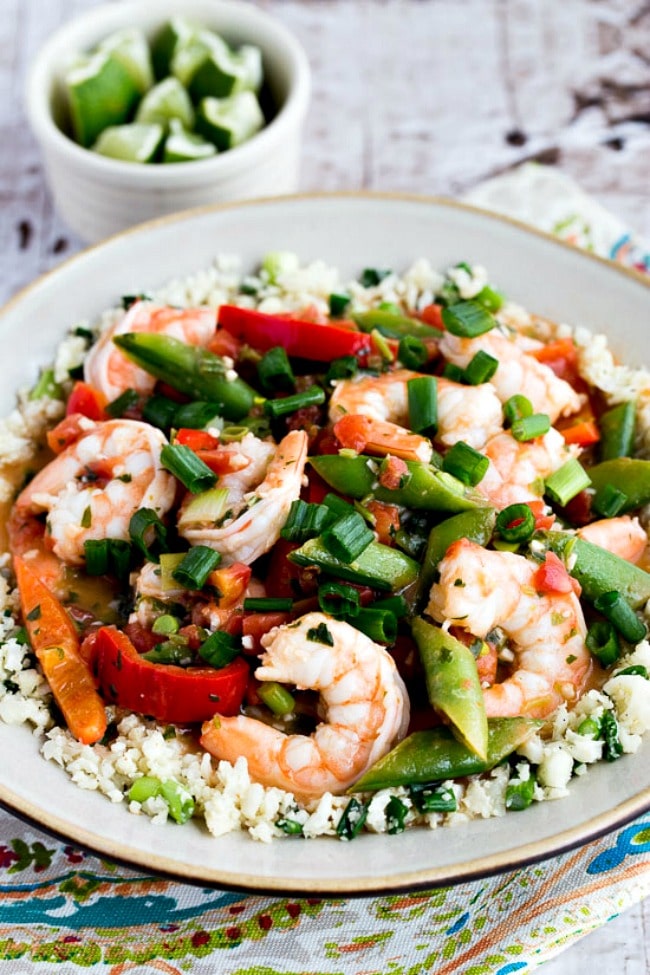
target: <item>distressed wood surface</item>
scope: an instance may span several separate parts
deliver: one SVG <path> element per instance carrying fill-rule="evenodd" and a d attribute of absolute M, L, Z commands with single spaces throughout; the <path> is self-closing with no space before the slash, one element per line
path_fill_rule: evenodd
<path fill-rule="evenodd" d="M 363 188 L 460 195 L 482 180 L 533 158 L 559 167 L 637 231 L 650 239 L 650 3 L 646 0 L 259 0 L 258 5 L 272 12 L 296 33 L 306 48 L 313 70 L 313 100 L 305 135 L 301 190 L 330 190 Z M 61 22 L 94 5 L 95 0 L 0 0 L 0 301 L 82 247 L 53 210 L 39 155 L 27 126 L 22 105 L 25 73 L 36 50 Z M 545 975 L 571 975 L 578 970 L 639 975 L 650 973 L 650 906 L 647 901 L 579 942 L 544 967 Z"/>

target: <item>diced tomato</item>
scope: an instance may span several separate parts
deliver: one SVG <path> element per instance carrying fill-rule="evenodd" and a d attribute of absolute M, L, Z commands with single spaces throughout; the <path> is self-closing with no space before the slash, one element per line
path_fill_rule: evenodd
<path fill-rule="evenodd" d="M 240 353 L 242 344 L 234 335 L 222 328 L 217 328 L 214 334 L 207 345 L 207 349 L 215 355 L 226 356 L 236 360 Z"/>
<path fill-rule="evenodd" d="M 376 500 L 372 500 L 365 506 L 374 519 L 374 528 L 378 536 L 378 541 L 383 544 L 390 546 L 394 545 L 394 536 L 400 527 L 400 514 L 398 506 L 392 504 L 381 502 Z"/>
<path fill-rule="evenodd" d="M 536 590 L 541 593 L 552 594 L 566 594 L 572 592 L 580 593 L 580 584 L 570 576 L 564 564 L 554 552 L 546 552 L 545 560 L 536 571 L 533 580 Z"/>
<path fill-rule="evenodd" d="M 442 306 L 435 303 L 433 303 L 426 306 L 420 311 L 419 316 L 422 321 L 431 326 L 444 331 L 444 325 L 442 319 Z"/>
<path fill-rule="evenodd" d="M 207 431 L 198 429 L 186 428 L 180 428 L 175 435 L 174 443 L 189 447 L 192 451 L 205 450 L 213 450 L 217 448 L 219 444 L 219 439 Z"/>
<path fill-rule="evenodd" d="M 408 468 L 404 460 L 395 456 L 390 456 L 382 463 L 379 476 L 379 482 L 382 487 L 391 490 L 399 489 L 402 484 L 403 479 L 408 473 Z"/>
<path fill-rule="evenodd" d="M 137 621 L 127 623 L 124 627 L 124 631 L 131 641 L 138 653 L 146 653 L 153 649 L 157 644 L 165 641 L 166 637 L 163 635 L 156 634 L 149 628 Z M 96 638 L 97 633 L 93 642 L 93 647 L 96 647 Z"/>
<path fill-rule="evenodd" d="M 526 502 L 530 508 L 535 518 L 535 523 L 534 527 L 536 531 L 545 530 L 550 529 L 555 520 L 555 515 L 552 513 L 548 515 L 544 513 L 545 505 L 544 501 L 540 500 Z"/>
<path fill-rule="evenodd" d="M 220 475 L 236 472 L 245 468 L 250 464 L 250 459 L 243 454 L 236 451 L 227 450 L 221 447 L 217 447 L 213 449 L 198 449 L 195 451 L 197 455 L 215 474 Z"/>
<path fill-rule="evenodd" d="M 593 520 L 592 507 L 591 508 L 593 496 L 587 489 L 578 493 L 562 510 L 567 519 L 573 526 L 580 527 L 585 525 Z"/>
<path fill-rule="evenodd" d="M 498 661 L 498 652 L 496 647 L 489 643 L 485 643 L 483 649 L 476 660 L 478 677 L 482 685 L 486 684 L 492 685 L 496 680 Z"/>
<path fill-rule="evenodd" d="M 256 655 L 262 651 L 261 638 L 274 627 L 283 625 L 294 619 L 290 612 L 261 612 L 245 614 L 242 621 L 242 635 L 244 639 L 244 653 Z"/>
<path fill-rule="evenodd" d="M 66 415 L 81 414 L 89 419 L 99 421 L 108 418 L 105 409 L 107 402 L 103 394 L 84 381 L 77 381 L 74 385 L 66 406 Z"/>
<path fill-rule="evenodd" d="M 249 666 L 241 655 L 221 669 L 204 666 L 182 668 L 175 665 L 155 664 L 142 659 L 126 634 L 113 627 L 101 627 L 97 637 L 97 669 L 100 688 L 106 701 L 155 718 L 160 721 L 178 724 L 196 723 L 210 719 L 214 714 L 233 715 L 239 711 L 249 678 Z"/>
<path fill-rule="evenodd" d="M 87 419 L 82 413 L 74 413 L 66 416 L 51 430 L 47 434 L 47 442 L 49 447 L 55 454 L 59 454 L 69 446 L 74 443 L 85 433 L 83 421 Z"/>

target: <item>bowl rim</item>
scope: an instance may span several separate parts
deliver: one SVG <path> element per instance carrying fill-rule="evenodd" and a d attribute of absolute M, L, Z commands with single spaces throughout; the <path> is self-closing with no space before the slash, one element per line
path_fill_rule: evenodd
<path fill-rule="evenodd" d="M 53 835 L 73 840 L 85 849 L 131 867 L 137 867 L 180 882 L 243 892 L 293 896 L 312 894 L 327 896 L 361 897 L 452 886 L 514 870 L 560 855 L 624 827 L 634 819 L 650 810 L 650 787 L 598 814 L 540 840 L 525 838 L 514 848 L 443 867 L 429 866 L 421 870 L 410 870 L 385 878 L 341 879 L 334 883 L 313 878 L 293 884 L 284 877 L 259 877 L 216 868 L 177 863 L 162 851 L 158 856 L 131 846 L 124 848 L 119 839 L 94 834 L 92 828 L 70 827 L 60 815 L 28 802 L 0 781 L 0 806 Z M 207 214 L 267 205 L 280 206 L 296 201 L 351 199 L 355 200 L 407 202 L 455 209 L 493 220 L 548 242 L 590 264 L 607 268 L 609 273 L 621 275 L 650 292 L 650 276 L 580 248 L 515 218 L 471 204 L 443 197 L 411 193 L 361 190 L 357 191 L 310 192 L 262 197 L 247 200 L 203 205 L 147 221 L 118 233 L 71 256 L 17 292 L 0 310 L 0 320 L 23 300 L 66 268 L 83 261 L 92 253 L 126 238 L 153 231 L 157 228 L 182 223 Z"/>
<path fill-rule="evenodd" d="M 62 161 L 78 169 L 84 168 L 98 179 L 122 183 L 127 181 L 136 187 L 158 189 L 217 179 L 248 168 L 263 154 L 282 144 L 291 129 L 302 122 L 307 112 L 312 86 L 310 65 L 304 48 L 293 32 L 269 13 L 245 0 L 188 0 L 202 9 L 214 11 L 215 18 L 221 14 L 241 21 L 243 35 L 248 25 L 261 26 L 268 35 L 270 45 L 279 50 L 289 71 L 289 86 L 286 99 L 273 119 L 250 139 L 238 146 L 203 160 L 194 160 L 191 164 L 178 162 L 157 166 L 140 165 L 103 156 L 80 145 L 62 131 L 54 121 L 49 103 L 56 70 L 71 55 L 62 53 L 71 34 L 76 40 L 73 51 L 95 42 L 81 39 L 91 34 L 103 36 L 128 24 L 130 11 L 163 23 L 179 7 L 175 0 L 120 0 L 96 6 L 61 25 L 38 50 L 29 70 L 24 91 L 26 113 L 33 133 L 45 152 L 56 153 Z M 185 2 L 183 13 L 193 17 Z"/>

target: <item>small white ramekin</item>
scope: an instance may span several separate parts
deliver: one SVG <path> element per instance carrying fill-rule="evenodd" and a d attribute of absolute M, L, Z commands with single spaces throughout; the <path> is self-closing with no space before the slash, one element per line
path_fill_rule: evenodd
<path fill-rule="evenodd" d="M 95 242 L 144 220 L 200 205 L 295 192 L 298 185 L 302 130 L 310 98 L 311 78 L 307 57 L 300 43 L 279 21 L 244 0 L 122 0 L 93 9 L 60 28 L 39 51 L 28 77 L 26 103 L 29 121 L 43 154 L 46 174 L 57 209 L 70 228 L 87 242 Z M 265 79 L 277 109 L 272 121 L 245 144 L 205 160 L 174 164 L 142 165 L 106 158 L 77 144 L 56 124 L 62 113 L 61 75 L 74 54 L 89 50 L 115 30 L 128 26 L 141 27 L 150 36 L 172 16 L 179 14 L 219 33 L 231 44 L 252 43 L 262 49 Z"/>

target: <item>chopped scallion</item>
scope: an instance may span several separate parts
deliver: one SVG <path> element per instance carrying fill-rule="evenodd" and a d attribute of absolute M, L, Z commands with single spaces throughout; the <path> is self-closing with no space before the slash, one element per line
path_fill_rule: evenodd
<path fill-rule="evenodd" d="M 108 415 L 114 418 L 121 418 L 138 403 L 140 397 L 138 393 L 135 389 L 129 388 L 113 400 L 106 405 L 105 410 Z"/>
<path fill-rule="evenodd" d="M 249 612 L 291 612 L 293 605 L 293 599 L 289 597 L 250 597 L 243 600 L 243 610 Z"/>
<path fill-rule="evenodd" d="M 510 505 L 499 512 L 496 521 L 496 529 L 504 540 L 508 542 L 524 542 L 531 538 L 535 529 L 535 518 L 529 505 L 522 503 Z"/>
<path fill-rule="evenodd" d="M 290 714 L 295 710 L 295 700 L 290 692 L 282 685 L 276 682 L 271 681 L 262 683 L 257 690 L 258 695 L 265 705 L 275 714 L 279 716 Z"/>
<path fill-rule="evenodd" d="M 170 614 L 163 614 L 155 619 L 152 625 L 152 632 L 158 635 L 163 635 L 168 636 L 177 633 L 180 627 L 179 620 L 174 616 Z"/>
<path fill-rule="evenodd" d="M 183 428 L 202 429 L 209 425 L 220 414 L 220 406 L 214 403 L 203 401 L 194 401 L 177 407 L 173 419 L 173 426 L 177 429 Z"/>
<path fill-rule="evenodd" d="M 362 286 L 366 288 L 375 287 L 393 272 L 390 269 L 374 268 L 369 267 L 364 269 L 359 277 L 359 281 Z"/>
<path fill-rule="evenodd" d="M 349 620 L 354 627 L 360 630 L 373 641 L 382 644 L 391 644 L 396 641 L 398 628 L 396 614 L 389 609 L 373 607 L 359 609 L 358 613 Z"/>
<path fill-rule="evenodd" d="M 302 543 L 320 534 L 333 517 L 330 508 L 323 504 L 308 503 L 299 498 L 292 502 L 286 522 L 280 532 L 281 537 L 289 541 Z"/>
<path fill-rule="evenodd" d="M 608 484 L 597 491 L 592 500 L 592 509 L 605 518 L 612 518 L 616 516 L 624 510 L 628 503 L 628 496 L 612 484 Z"/>
<path fill-rule="evenodd" d="M 149 508 L 141 508 L 132 515 L 129 524 L 129 534 L 132 541 L 142 553 L 148 561 L 159 562 L 159 553 L 167 551 L 167 531 L 156 511 Z"/>
<path fill-rule="evenodd" d="M 463 383 L 465 379 L 465 370 L 453 363 L 449 362 L 444 365 L 442 373 L 442 377 L 456 383 Z"/>
<path fill-rule="evenodd" d="M 343 315 L 351 301 L 351 296 L 346 293 L 331 293 L 329 296 L 329 310 L 331 317 L 339 317 Z"/>
<path fill-rule="evenodd" d="M 436 783 L 429 784 L 413 784 L 408 787 L 409 796 L 418 812 L 422 813 L 443 812 L 452 812 L 457 810 L 457 798 L 452 788 Z"/>
<path fill-rule="evenodd" d="M 445 472 L 452 475 L 468 486 L 474 487 L 484 478 L 489 466 L 489 459 L 466 443 L 458 440 L 449 450 L 444 457 L 442 467 Z"/>
<path fill-rule="evenodd" d="M 325 383 L 329 384 L 336 380 L 352 378 L 358 372 L 359 364 L 358 359 L 352 355 L 346 355 L 333 360 L 330 364 L 325 376 Z"/>
<path fill-rule="evenodd" d="M 498 359 L 483 350 L 478 350 L 466 367 L 463 374 L 465 382 L 471 385 L 479 385 L 488 382 L 495 373 L 499 365 Z"/>
<path fill-rule="evenodd" d="M 211 469 L 187 446 L 180 444 L 166 444 L 161 451 L 161 463 L 172 474 L 193 494 L 198 494 L 214 486 L 217 478 Z"/>
<path fill-rule="evenodd" d="M 368 815 L 368 804 L 361 803 L 358 799 L 352 797 L 345 808 L 336 827 L 336 833 L 340 839 L 349 841 L 355 838 L 361 831 Z"/>
<path fill-rule="evenodd" d="M 187 589 L 199 590 L 203 588 L 209 575 L 222 562 L 220 553 L 204 545 L 194 545 L 172 572 L 173 578 Z"/>
<path fill-rule="evenodd" d="M 507 424 L 511 425 L 517 421 L 533 415 L 534 409 L 530 400 L 526 397 L 520 394 L 515 394 L 506 401 L 503 407 L 504 417 Z"/>
<path fill-rule="evenodd" d="M 162 430 L 167 430 L 172 426 L 176 412 L 178 408 L 178 403 L 162 395 L 152 395 L 144 404 L 142 411 L 143 419 L 150 424 Z"/>
<path fill-rule="evenodd" d="M 474 300 L 460 301 L 449 307 L 444 308 L 442 312 L 442 321 L 448 331 L 452 334 L 460 337 L 471 338 L 479 336 L 493 329 L 497 322 L 488 310 Z"/>
<path fill-rule="evenodd" d="M 318 587 L 318 599 L 320 610 L 336 618 L 342 618 L 353 617 L 357 615 L 360 607 L 358 590 L 351 586 L 335 582 L 327 582 Z"/>
<path fill-rule="evenodd" d="M 374 533 L 368 527 L 362 516 L 358 512 L 355 511 L 338 519 L 329 527 L 323 531 L 321 537 L 324 546 L 334 557 L 347 564 L 353 561 L 374 541 Z"/>
<path fill-rule="evenodd" d="M 236 638 L 224 631 L 218 630 L 209 635 L 203 643 L 198 647 L 198 655 L 211 666 L 218 669 L 225 667 L 235 659 L 240 653 L 240 644 Z"/>
<path fill-rule="evenodd" d="M 488 284 L 474 297 L 476 301 L 490 312 L 494 313 L 500 310 L 503 305 L 505 300 L 503 295 Z"/>
<path fill-rule="evenodd" d="M 548 432 L 551 426 L 549 416 L 546 414 L 538 413 L 515 420 L 512 424 L 511 429 L 512 436 L 519 442 L 526 442 L 542 436 Z"/>
<path fill-rule="evenodd" d="M 621 593 L 615 590 L 600 594 L 594 601 L 594 607 L 605 616 L 626 641 L 632 644 L 637 644 L 646 637 L 647 628 Z"/>
<path fill-rule="evenodd" d="M 547 478 L 545 484 L 545 491 L 551 499 L 562 507 L 566 506 L 570 500 L 591 484 L 591 480 L 577 458 L 572 458 L 567 461 L 556 471 Z"/>
<path fill-rule="evenodd" d="M 433 376 L 421 376 L 407 381 L 407 389 L 409 420 L 410 426 L 413 431 L 424 436 L 433 437 L 437 431 L 438 427 L 437 379 Z"/>
<path fill-rule="evenodd" d="M 399 342 L 397 358 L 405 368 L 416 370 L 420 369 L 429 359 L 429 353 L 427 347 L 423 341 L 415 336 L 406 335 L 401 338 Z"/>
<path fill-rule="evenodd" d="M 266 400 L 264 404 L 264 412 L 273 419 L 293 413 L 300 409 L 313 405 L 321 405 L 325 400 L 325 392 L 321 387 L 314 385 L 307 389 L 289 396 L 271 400 Z"/>
<path fill-rule="evenodd" d="M 514 811 L 521 811 L 526 809 L 532 804 L 535 790 L 536 780 L 531 773 L 528 779 L 510 781 L 507 786 L 505 802 L 507 809 Z"/>
<path fill-rule="evenodd" d="M 610 667 L 619 659 L 621 651 L 618 634 L 612 623 L 605 621 L 595 621 L 589 628 L 586 638 L 586 645 L 591 654 L 605 667 Z"/>
<path fill-rule="evenodd" d="M 295 389 L 295 377 L 285 349 L 280 346 L 275 346 L 264 353 L 257 365 L 258 375 L 264 393 L 270 393 L 278 391 L 289 391 Z"/>

